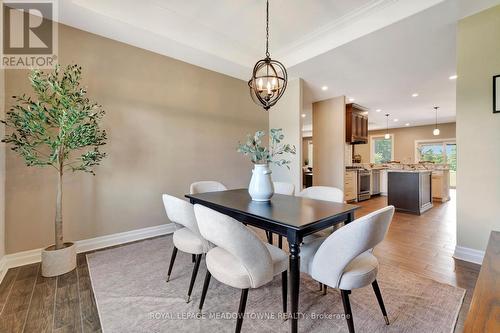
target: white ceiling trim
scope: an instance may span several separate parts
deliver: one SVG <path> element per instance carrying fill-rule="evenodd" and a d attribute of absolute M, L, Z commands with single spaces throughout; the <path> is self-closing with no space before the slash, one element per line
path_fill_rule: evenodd
<path fill-rule="evenodd" d="M 92 33 L 121 42 L 160 54 L 233 77 L 243 79 L 248 79 L 250 72 L 248 68 L 232 60 L 223 59 L 217 55 L 207 53 L 189 45 L 166 38 L 165 36 L 136 26 L 131 25 L 127 22 L 111 17 L 102 14 L 84 6 L 80 6 L 80 0 L 73 1 L 64 1 L 60 3 L 60 10 L 58 22 Z"/>
<path fill-rule="evenodd" d="M 290 45 L 275 52 L 275 58 L 281 60 L 286 66 L 290 67 L 333 49 L 368 34 L 392 24 L 412 15 L 443 2 L 444 0 L 375 0 L 361 7 L 322 27 Z"/>
<path fill-rule="evenodd" d="M 247 80 L 254 62 L 263 56 L 253 45 L 247 45 L 223 32 L 211 28 L 193 20 L 157 0 L 146 1 L 94 0 L 61 1 L 59 20 L 62 23 L 187 62 L 199 66 L 241 79 Z M 273 57 L 283 62 L 286 67 L 290 67 L 396 22 L 437 4 L 445 0 L 372 0 L 366 4 L 317 29 L 304 37 L 272 52 Z"/>
<path fill-rule="evenodd" d="M 81 7 L 92 11 L 96 13 L 127 24 L 132 27 L 162 36 L 174 42 L 197 48 L 206 52 L 212 55 L 216 55 L 224 59 L 234 61 L 242 65 L 247 65 L 253 61 L 252 51 L 238 41 L 199 22 L 195 22 L 189 17 L 180 12 L 164 6 L 161 2 L 155 1 L 134 2 L 117 0 L 75 0 L 74 3 Z M 149 17 L 145 21 L 143 17 Z M 179 29 L 183 34 L 178 33 Z"/>

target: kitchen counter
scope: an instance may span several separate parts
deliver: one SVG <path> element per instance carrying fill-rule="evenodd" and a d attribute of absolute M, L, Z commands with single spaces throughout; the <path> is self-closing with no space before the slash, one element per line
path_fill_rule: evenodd
<path fill-rule="evenodd" d="M 432 170 L 388 170 L 388 204 L 394 206 L 397 211 L 420 215 L 433 207 L 432 201 L 431 184 Z"/>
<path fill-rule="evenodd" d="M 434 171 L 432 170 L 420 169 L 416 170 L 412 170 L 396 169 L 389 169 L 386 171 L 391 172 L 408 173 L 426 173 Z"/>

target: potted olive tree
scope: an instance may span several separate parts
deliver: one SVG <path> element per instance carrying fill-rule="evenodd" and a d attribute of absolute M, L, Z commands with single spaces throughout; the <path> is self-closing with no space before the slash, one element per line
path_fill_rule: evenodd
<path fill-rule="evenodd" d="M 1 122 L 7 126 L 7 134 L 2 141 L 10 145 L 12 150 L 23 158 L 27 166 L 44 167 L 52 167 L 57 173 L 57 195 L 55 205 L 55 244 L 45 248 L 42 252 L 42 275 L 47 277 L 60 275 L 73 270 L 76 266 L 76 251 L 74 243 L 64 242 L 63 237 L 63 222 L 62 213 L 63 175 L 68 171 L 83 171 L 94 175 L 93 169 L 107 155 L 99 150 L 106 141 L 106 132 L 99 127 L 99 123 L 104 115 L 101 105 L 91 101 L 86 96 L 87 91 L 80 85 L 82 70 L 80 66 L 70 65 L 63 69 L 58 66 L 52 71 L 46 73 L 34 69 L 29 76 L 34 98 L 24 94 L 20 96 L 13 96 L 15 103 L 6 114 L 6 119 Z"/>
<path fill-rule="evenodd" d="M 253 135 L 247 135 L 247 141 L 243 144 L 238 145 L 237 151 L 245 155 L 250 157 L 251 161 L 254 165 L 248 191 L 253 201 L 269 201 L 274 193 L 274 189 L 271 177 L 272 172 L 269 167 L 269 164 L 272 163 L 278 166 L 285 166 L 290 169 L 289 165 L 291 161 L 284 158 L 284 155 L 289 154 L 294 155 L 296 152 L 296 147 L 289 144 L 283 144 L 284 136 L 282 129 L 276 129 L 274 128 L 269 130 L 269 146 L 263 144 L 262 139 L 265 135 L 265 131 L 258 131 Z"/>

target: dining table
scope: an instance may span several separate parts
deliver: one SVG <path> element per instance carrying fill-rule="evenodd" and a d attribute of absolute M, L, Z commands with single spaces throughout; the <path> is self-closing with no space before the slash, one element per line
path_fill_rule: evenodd
<path fill-rule="evenodd" d="M 242 223 L 285 237 L 288 241 L 289 253 L 289 288 L 290 310 L 289 316 L 290 326 L 290 331 L 294 333 L 298 332 L 298 320 L 300 316 L 299 307 L 300 273 L 300 246 L 306 236 L 341 223 L 348 223 L 354 220 L 354 211 L 360 207 L 355 205 L 328 201 L 318 200 L 297 196 L 274 194 L 270 200 L 265 202 L 253 201 L 249 194 L 247 189 L 235 189 L 231 190 L 186 195 L 192 204 L 199 204 L 229 216 Z"/>

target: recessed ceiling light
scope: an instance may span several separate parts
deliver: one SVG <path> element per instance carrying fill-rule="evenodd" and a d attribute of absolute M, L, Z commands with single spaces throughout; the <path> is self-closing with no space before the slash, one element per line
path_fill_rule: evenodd
<path fill-rule="evenodd" d="M 397 122 L 400 120 L 397 118 L 396 118 L 392 121 Z"/>
<path fill-rule="evenodd" d="M 328 86 L 323 86 L 320 88 L 324 91 L 328 90 Z"/>
<path fill-rule="evenodd" d="M 354 102 L 356 100 L 354 98 L 350 97 L 349 100 L 350 102 Z"/>
<path fill-rule="evenodd" d="M 417 97 L 420 95 L 418 93 L 414 93 L 413 92 L 412 97 Z"/>
<path fill-rule="evenodd" d="M 306 116 L 306 114 L 301 114 L 302 118 L 305 118 Z"/>
<path fill-rule="evenodd" d="M 377 113 L 383 111 L 380 109 L 376 109 L 376 111 Z"/>
<path fill-rule="evenodd" d="M 410 126 L 410 123 L 406 123 L 405 126 Z"/>
<path fill-rule="evenodd" d="M 451 75 L 449 78 L 449 80 L 455 80 L 459 77 L 456 75 Z"/>

